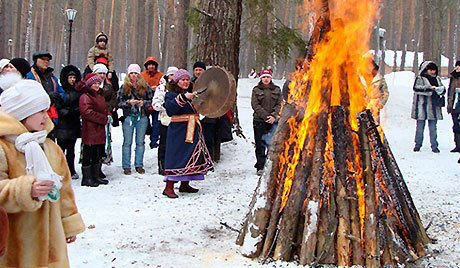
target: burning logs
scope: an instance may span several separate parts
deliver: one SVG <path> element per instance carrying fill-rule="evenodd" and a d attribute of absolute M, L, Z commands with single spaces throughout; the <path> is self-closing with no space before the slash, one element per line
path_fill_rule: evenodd
<path fill-rule="evenodd" d="M 331 6 L 328 0 L 316 0 L 320 11 L 309 43 L 303 68 L 294 74 L 290 87 L 289 103 L 284 105 L 276 133 L 273 139 L 263 174 L 260 178 L 237 242 L 244 256 L 266 260 L 298 261 L 302 265 L 332 264 L 341 266 L 364 265 L 368 267 L 393 266 L 412 262 L 425 255 L 424 247 L 429 241 L 402 175 L 381 129 L 375 123 L 370 112 L 366 109 L 369 104 L 368 90 L 361 82 L 372 80 L 366 71 L 370 62 L 361 56 L 368 51 L 369 27 L 376 13 L 374 0 L 358 0 L 336 1 Z"/>
<path fill-rule="evenodd" d="M 369 267 L 376 267 L 414 262 L 417 258 L 424 255 L 424 247 L 429 241 L 395 160 L 385 139 L 374 122 L 370 111 L 366 110 L 358 115 L 359 129 L 355 133 L 348 122 L 346 110 L 340 106 L 333 106 L 330 113 L 322 112 L 312 121 L 318 126 L 307 136 L 290 190 L 289 195 L 284 204 L 281 195 L 286 181 L 277 180 L 273 169 L 264 173 L 259 182 L 251 204 L 251 210 L 246 219 L 238 240 L 244 254 L 249 257 L 260 257 L 265 260 L 269 259 L 289 261 L 296 259 L 303 265 L 334 264 L 341 266 L 362 265 Z M 274 157 L 279 150 L 279 142 L 270 152 L 271 161 L 277 161 Z M 281 127 L 278 131 L 278 139 L 286 130 Z M 273 162 L 266 166 L 274 167 Z"/>

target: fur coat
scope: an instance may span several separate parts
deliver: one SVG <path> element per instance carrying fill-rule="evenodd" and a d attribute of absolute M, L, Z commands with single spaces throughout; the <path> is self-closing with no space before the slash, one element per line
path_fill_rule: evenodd
<path fill-rule="evenodd" d="M 446 91 L 439 76 L 438 77 L 436 73 L 436 79 L 438 84 L 437 91 L 441 92 L 441 94 L 437 93 L 431 89 L 432 86 L 427 78 L 421 75 L 426 71 L 427 65 L 432 61 L 427 61 L 422 63 L 419 74 L 416 78 L 413 88 L 414 93 L 411 114 L 411 118 L 417 120 L 442 120 L 443 118 L 441 107 L 434 102 L 435 97 L 440 95 L 444 95 Z"/>
<path fill-rule="evenodd" d="M 17 136 L 27 131 L 23 124 L 4 112 L 0 112 L 0 206 L 6 209 L 9 219 L 9 234 L 6 253 L 0 260 L 0 267 L 69 267 L 69 263 L 67 253 L 66 238 L 83 232 L 85 228 L 81 216 L 78 212 L 71 184 L 70 174 L 63 151 L 51 140 L 47 139 L 42 147 L 49 162 L 55 172 L 63 177 L 59 201 L 55 203 L 47 201 L 38 201 L 32 198 L 31 189 L 36 178 L 31 175 L 26 175 L 26 163 L 24 154 L 18 151 L 13 143 L 6 139 L 5 136 Z M 46 125 L 48 133 L 52 128 L 52 123 L 49 119 Z"/>

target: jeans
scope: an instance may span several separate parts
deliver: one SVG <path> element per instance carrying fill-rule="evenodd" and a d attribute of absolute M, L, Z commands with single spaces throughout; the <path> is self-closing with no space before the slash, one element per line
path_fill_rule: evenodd
<path fill-rule="evenodd" d="M 257 161 L 255 165 L 253 166 L 258 170 L 262 170 L 264 167 L 267 155 L 268 147 L 266 143 L 263 139 L 263 135 L 268 134 L 272 127 L 272 124 L 266 123 L 267 122 L 254 121 L 253 124 L 254 131 L 255 145 L 256 146 L 255 151 Z"/>
<path fill-rule="evenodd" d="M 417 120 L 416 128 L 415 141 L 415 147 L 419 148 L 422 147 L 423 142 L 424 130 L 426 122 L 425 120 Z M 428 124 L 429 132 L 430 137 L 431 149 L 436 149 L 438 148 L 437 135 L 437 130 L 436 123 L 437 125 L 437 120 L 428 120 Z"/>
<path fill-rule="evenodd" d="M 132 117 L 128 116 L 124 121 L 122 125 L 123 136 L 122 155 L 122 168 L 131 168 L 131 146 L 132 148 L 134 129 L 136 133 L 135 138 L 136 145 L 135 148 L 135 158 L 134 163 L 135 167 L 143 167 L 143 158 L 145 149 L 145 145 L 144 141 L 148 123 L 148 116 L 143 116 L 138 120 L 133 119 Z"/>
<path fill-rule="evenodd" d="M 159 113 L 158 111 L 153 111 L 152 114 L 152 132 L 150 136 L 150 147 L 154 148 L 155 147 L 156 147 L 159 137 L 159 131 L 160 123 L 158 119 Z"/>

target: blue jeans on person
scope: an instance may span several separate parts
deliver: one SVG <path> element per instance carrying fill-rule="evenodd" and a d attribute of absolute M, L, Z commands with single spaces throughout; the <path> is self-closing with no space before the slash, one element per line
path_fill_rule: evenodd
<path fill-rule="evenodd" d="M 148 116 L 141 116 L 138 120 L 129 116 L 125 118 L 125 119 L 122 125 L 123 136 L 122 155 L 122 168 L 131 168 L 131 149 L 133 141 L 133 137 L 134 131 L 136 132 L 135 137 L 136 146 L 135 147 L 135 158 L 134 163 L 135 167 L 143 167 L 143 159 L 145 148 L 145 142 L 144 144 L 146 130 L 148 125 Z"/>
<path fill-rule="evenodd" d="M 152 132 L 150 136 L 150 142 L 149 146 L 152 148 L 156 148 L 158 147 L 159 133 L 159 123 L 160 123 L 158 119 L 159 113 L 158 111 L 153 111 L 152 114 Z"/>
<path fill-rule="evenodd" d="M 424 131 L 426 120 L 417 120 L 416 128 L 415 143 L 415 147 L 417 148 L 421 148 L 423 143 Z M 428 120 L 428 125 L 430 138 L 431 148 L 433 150 L 438 148 L 437 135 L 437 129 L 436 124 L 437 126 L 437 120 Z"/>

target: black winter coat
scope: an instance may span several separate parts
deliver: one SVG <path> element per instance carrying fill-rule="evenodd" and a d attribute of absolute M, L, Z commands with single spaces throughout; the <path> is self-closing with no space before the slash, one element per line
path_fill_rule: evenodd
<path fill-rule="evenodd" d="M 77 67 L 72 65 L 68 65 L 63 68 L 60 75 L 60 81 L 64 90 L 65 94 L 65 101 L 55 104 L 58 111 L 59 118 L 58 123 L 55 128 L 56 132 L 56 139 L 76 139 L 81 137 L 81 132 L 80 113 L 79 104 L 80 92 L 75 89 L 75 85 L 71 86 L 68 82 L 68 77 L 71 75 L 75 75 L 77 79 L 75 84 L 81 80 L 81 74 Z"/>

